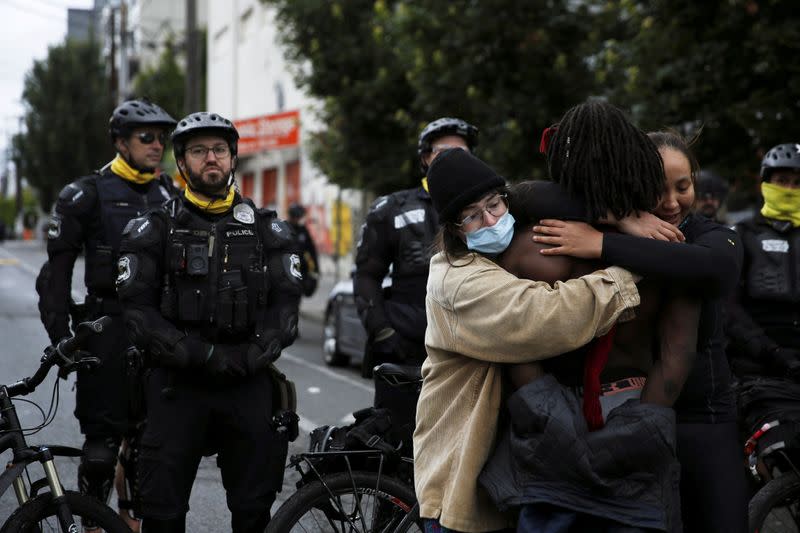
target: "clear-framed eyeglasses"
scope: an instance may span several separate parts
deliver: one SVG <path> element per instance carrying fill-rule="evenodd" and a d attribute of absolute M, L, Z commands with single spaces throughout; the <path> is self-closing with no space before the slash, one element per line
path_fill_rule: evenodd
<path fill-rule="evenodd" d="M 431 153 L 435 155 L 446 150 L 456 148 L 464 150 L 470 152 L 469 148 L 461 145 L 453 144 L 435 144 L 431 146 Z"/>
<path fill-rule="evenodd" d="M 497 193 L 487 199 L 483 206 L 479 207 L 465 216 L 459 223 L 454 224 L 467 234 L 484 226 L 485 220 L 484 213 L 488 213 L 492 216 L 497 218 L 506 214 L 508 210 L 508 201 L 506 193 Z"/>
<path fill-rule="evenodd" d="M 201 160 L 205 159 L 211 150 L 217 159 L 222 159 L 228 157 L 231 153 L 228 144 L 218 144 L 212 147 L 200 145 L 193 146 L 186 149 L 186 153 L 193 158 L 197 160 Z"/>

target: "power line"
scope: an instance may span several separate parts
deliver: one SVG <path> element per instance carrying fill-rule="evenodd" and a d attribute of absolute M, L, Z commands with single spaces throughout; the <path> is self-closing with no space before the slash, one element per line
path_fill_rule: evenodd
<path fill-rule="evenodd" d="M 30 9 L 30 7 L 18 4 L 13 0 L 5 0 L 4 4 L 10 7 L 12 7 L 25 12 L 29 14 L 35 15 L 53 20 L 65 21 L 67 15 L 66 11 L 62 12 L 62 16 L 59 16 L 54 13 L 47 13 L 41 12 L 37 10 Z"/>

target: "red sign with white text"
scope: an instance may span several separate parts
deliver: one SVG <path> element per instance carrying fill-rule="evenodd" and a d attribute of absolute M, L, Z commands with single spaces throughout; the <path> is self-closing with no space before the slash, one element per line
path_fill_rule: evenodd
<path fill-rule="evenodd" d="M 246 155 L 270 149 L 294 147 L 299 144 L 299 132 L 300 116 L 299 109 L 275 114 L 234 121 L 236 127 L 240 137 L 238 145 L 238 155 Z"/>

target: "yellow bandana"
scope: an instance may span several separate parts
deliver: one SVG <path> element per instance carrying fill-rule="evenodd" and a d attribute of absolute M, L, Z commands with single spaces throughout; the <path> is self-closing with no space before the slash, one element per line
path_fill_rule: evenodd
<path fill-rule="evenodd" d="M 227 197 L 224 199 L 214 198 L 210 201 L 204 200 L 195 195 L 191 189 L 188 186 L 184 191 L 185 198 L 191 203 L 204 211 L 213 214 L 221 214 L 231 209 L 235 194 L 234 187 L 229 187 L 229 191 Z"/>
<path fill-rule="evenodd" d="M 125 180 L 138 184 L 145 184 L 155 179 L 156 175 L 153 173 L 140 172 L 130 166 L 127 161 L 118 154 L 112 162 L 111 165 L 111 171 Z"/>
<path fill-rule="evenodd" d="M 426 192 L 429 192 L 428 187 L 428 181 L 427 177 L 423 177 L 421 181 L 422 186 Z"/>
<path fill-rule="evenodd" d="M 761 183 L 761 189 L 764 200 L 764 204 L 761 210 L 761 214 L 766 218 L 779 220 L 790 221 L 794 227 L 800 226 L 800 189 L 791 189 L 768 183 Z"/>

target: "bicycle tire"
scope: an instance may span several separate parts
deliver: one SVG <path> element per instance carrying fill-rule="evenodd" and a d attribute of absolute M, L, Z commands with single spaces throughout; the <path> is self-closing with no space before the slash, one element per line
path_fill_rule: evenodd
<path fill-rule="evenodd" d="M 396 525 L 413 509 L 416 499 L 412 488 L 393 478 L 382 475 L 379 484 L 377 473 L 356 471 L 351 474 L 346 472 L 325 476 L 304 486 L 283 503 L 274 515 L 266 529 L 266 533 L 332 532 L 369 533 L 387 532 L 394 533 L 403 533 L 423 530 L 419 519 L 402 531 L 396 531 Z M 370 497 L 375 498 L 378 503 L 371 506 L 365 500 Z M 353 496 L 354 486 L 360 495 L 359 501 Z M 338 502 L 334 502 L 331 494 L 338 498 Z M 342 509 L 348 521 L 342 519 Z"/>
<path fill-rule="evenodd" d="M 55 517 L 56 507 L 53 501 L 52 494 L 48 492 L 37 496 L 16 509 L 0 529 L 0 533 L 31 533 L 49 530 L 38 526 L 46 519 L 52 526 L 51 531 L 60 531 L 60 527 Z M 81 519 L 89 519 L 104 531 L 110 533 L 131 533 L 130 529 L 116 512 L 96 499 L 73 491 L 65 491 L 65 497 L 74 517 L 80 526 Z"/>
<path fill-rule="evenodd" d="M 798 532 L 796 524 L 790 528 L 784 528 L 779 516 L 770 516 L 770 512 L 785 509 L 781 504 L 795 502 L 795 515 L 800 504 L 800 478 L 793 472 L 788 472 L 770 481 L 759 490 L 749 502 L 749 531 L 754 533 L 779 532 Z"/>

